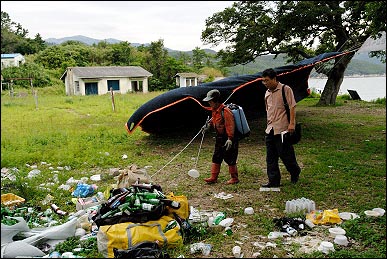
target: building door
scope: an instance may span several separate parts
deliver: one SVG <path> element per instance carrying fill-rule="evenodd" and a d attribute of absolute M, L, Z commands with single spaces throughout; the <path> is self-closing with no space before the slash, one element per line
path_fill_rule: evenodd
<path fill-rule="evenodd" d="M 98 83 L 96 82 L 92 82 L 94 83 L 85 83 L 85 94 L 88 95 L 98 95 Z"/>

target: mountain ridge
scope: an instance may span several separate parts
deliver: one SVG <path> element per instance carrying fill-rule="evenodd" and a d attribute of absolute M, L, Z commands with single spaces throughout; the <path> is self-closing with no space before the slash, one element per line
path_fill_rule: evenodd
<path fill-rule="evenodd" d="M 344 75 L 363 74 L 386 74 L 386 65 L 376 58 L 370 58 L 367 53 L 358 53 L 353 57 Z M 237 66 L 227 68 L 231 75 L 253 74 L 268 67 L 277 67 L 286 65 L 285 58 L 286 54 L 280 54 L 275 60 L 273 55 L 268 55 L 257 57 L 254 62 L 243 65 L 235 65 Z M 112 44 L 122 42 L 124 41 L 112 38 L 102 39 L 97 39 L 81 35 L 77 35 L 61 38 L 49 38 L 45 39 L 45 43 L 57 45 L 70 40 L 82 42 L 83 43 L 89 45 L 97 44 L 102 41 L 106 41 L 107 43 Z M 175 56 L 180 52 L 186 53 L 192 56 L 192 51 L 185 51 L 175 50 L 165 47 L 170 55 Z M 132 47 L 149 46 L 151 43 L 130 43 Z M 208 54 L 214 55 L 218 52 L 210 49 L 202 49 Z"/>

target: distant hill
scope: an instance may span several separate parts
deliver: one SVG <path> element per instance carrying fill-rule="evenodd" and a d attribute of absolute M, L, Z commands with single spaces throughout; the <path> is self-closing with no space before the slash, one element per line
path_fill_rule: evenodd
<path fill-rule="evenodd" d="M 86 44 L 89 45 L 97 44 L 102 41 L 105 41 L 110 44 L 114 44 L 117 43 L 122 42 L 122 40 L 114 39 L 115 38 L 101 39 L 96 39 L 81 35 L 78 35 L 74 36 L 59 38 L 49 38 L 45 39 L 45 42 L 50 45 L 54 45 L 61 44 L 67 41 L 78 41 Z M 171 56 L 175 57 L 177 56 L 179 52 L 184 52 L 188 54 L 188 55 L 192 55 L 192 51 L 184 51 L 174 50 L 166 47 L 166 48 L 168 52 Z M 142 45 L 147 46 L 151 45 L 149 44 L 151 43 L 130 43 L 132 47 L 137 47 Z M 209 49 L 204 49 L 205 52 L 211 54 L 216 54 L 216 51 Z"/>
<path fill-rule="evenodd" d="M 105 41 L 110 44 L 114 44 L 117 43 L 122 42 L 122 40 L 114 39 L 115 38 L 101 39 L 96 39 L 81 35 L 77 35 L 75 36 L 66 37 L 60 38 L 49 38 L 45 39 L 45 42 L 49 44 L 61 44 L 67 41 L 78 41 L 86 44 L 89 45 L 97 44 L 102 41 Z M 145 45 L 145 46 L 149 45 L 148 43 L 144 44 L 136 43 L 131 43 L 132 46 L 137 47 L 141 45 Z"/>
<path fill-rule="evenodd" d="M 280 54 L 275 60 L 273 55 L 260 56 L 253 62 L 243 65 L 239 65 L 227 68 L 228 72 L 228 76 L 233 76 L 247 74 L 254 74 L 270 67 L 276 67 L 288 65 L 285 54 Z M 369 58 L 367 53 L 359 53 L 354 56 L 346 70 L 345 75 L 351 75 L 358 74 L 362 75 L 373 74 L 386 74 L 386 65 L 376 58 Z M 96 39 L 80 35 L 75 36 L 59 38 L 51 38 L 45 39 L 45 42 L 52 45 L 60 44 L 67 41 L 79 41 L 89 45 L 97 44 L 102 41 L 105 41 L 110 44 L 122 42 L 121 40 L 111 38 L 105 39 Z M 192 56 L 192 51 L 182 51 L 166 48 L 170 56 L 177 58 L 179 53 L 182 52 Z M 130 43 L 134 48 L 143 45 L 149 47 L 150 43 Z M 210 49 L 202 49 L 208 54 L 214 55 L 218 52 Z"/>

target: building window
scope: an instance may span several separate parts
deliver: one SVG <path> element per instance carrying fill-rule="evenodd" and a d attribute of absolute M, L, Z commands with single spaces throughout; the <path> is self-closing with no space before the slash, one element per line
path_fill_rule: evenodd
<path fill-rule="evenodd" d="M 140 92 L 138 91 L 142 92 L 143 90 L 143 81 L 131 81 L 131 85 L 134 92 Z"/>
<path fill-rule="evenodd" d="M 75 81 L 75 84 L 76 92 L 80 92 L 80 90 L 79 81 Z"/>
<path fill-rule="evenodd" d="M 120 89 L 119 84 L 119 80 L 108 80 L 107 82 L 108 86 L 108 90 L 109 92 L 112 87 L 113 91 L 119 91 Z"/>
<path fill-rule="evenodd" d="M 187 88 L 189 86 L 195 86 L 195 79 L 193 78 L 186 78 L 186 84 Z"/>

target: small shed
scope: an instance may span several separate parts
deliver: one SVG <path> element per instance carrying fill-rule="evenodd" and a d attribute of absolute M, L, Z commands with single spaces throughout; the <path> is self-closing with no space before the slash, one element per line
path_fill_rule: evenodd
<path fill-rule="evenodd" d="M 12 53 L 8 54 L 1 54 L 1 69 L 8 67 L 14 66 L 15 67 L 19 67 L 20 65 L 25 63 L 25 58 L 22 54 L 18 53 Z"/>
<path fill-rule="evenodd" d="M 187 87 L 196 86 L 198 85 L 198 81 L 199 75 L 195 73 L 191 72 L 186 72 L 188 73 L 178 73 L 174 76 L 176 79 L 176 85 L 179 87 Z"/>
<path fill-rule="evenodd" d="M 68 67 L 60 78 L 65 84 L 66 95 L 102 95 L 108 93 L 112 89 L 115 93 L 119 93 L 123 94 L 131 92 L 139 92 L 148 93 L 148 79 L 152 74 L 140 66 L 97 66 L 95 67 Z"/>

